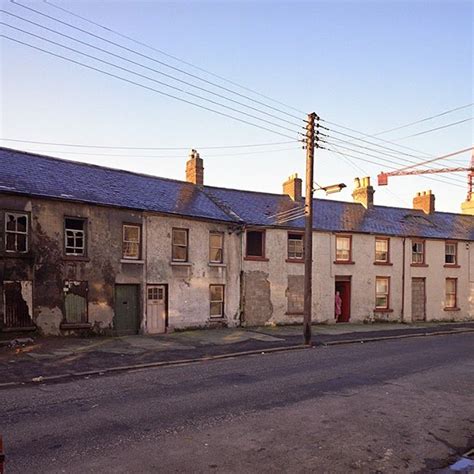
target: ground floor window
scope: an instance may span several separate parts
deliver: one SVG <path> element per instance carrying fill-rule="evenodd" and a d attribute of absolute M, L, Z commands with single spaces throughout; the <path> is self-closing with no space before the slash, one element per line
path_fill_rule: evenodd
<path fill-rule="evenodd" d="M 447 278 L 445 286 L 445 308 L 451 309 L 456 308 L 457 304 L 457 279 L 453 278 Z"/>
<path fill-rule="evenodd" d="M 376 309 L 389 309 L 389 301 L 390 281 L 389 277 L 377 277 L 376 280 L 376 306 L 375 304 Z"/>
<path fill-rule="evenodd" d="M 88 322 L 87 301 L 88 303 L 88 282 L 84 281 L 73 281 L 69 280 L 64 282 L 64 287 L 63 289 L 64 293 L 65 319 L 62 323 L 71 324 L 84 324 Z"/>
<path fill-rule="evenodd" d="M 210 317 L 215 318 L 224 317 L 224 285 L 210 285 Z"/>

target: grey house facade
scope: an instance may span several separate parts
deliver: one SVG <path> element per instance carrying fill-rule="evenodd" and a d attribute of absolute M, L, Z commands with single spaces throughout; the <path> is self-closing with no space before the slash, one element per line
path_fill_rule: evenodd
<path fill-rule="evenodd" d="M 103 334 L 160 333 L 179 328 L 294 323 L 302 320 L 303 263 L 303 218 L 283 222 L 282 213 L 302 208 L 301 181 L 294 175 L 284 183 L 284 194 L 270 194 L 205 186 L 203 161 L 194 150 L 186 166 L 187 181 L 177 181 L 53 158 L 0 147 L 0 331 L 37 330 L 45 334 L 62 335 L 93 332 Z M 337 322 L 391 320 L 410 322 L 420 320 L 474 320 L 474 215 L 435 212 L 432 193 L 416 196 L 413 209 L 377 206 L 373 202 L 373 190 L 368 179 L 357 182 L 352 203 L 315 199 L 313 260 L 314 264 L 313 313 L 316 322 L 335 323 L 334 292 L 342 293 L 344 309 Z"/>

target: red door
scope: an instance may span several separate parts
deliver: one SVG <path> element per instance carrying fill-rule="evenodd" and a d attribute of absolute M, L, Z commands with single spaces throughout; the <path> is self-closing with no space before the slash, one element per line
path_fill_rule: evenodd
<path fill-rule="evenodd" d="M 350 312 L 351 290 L 351 281 L 337 281 L 336 284 L 335 291 L 339 291 L 342 301 L 341 314 L 337 321 L 338 322 L 349 322 L 350 318 Z"/>

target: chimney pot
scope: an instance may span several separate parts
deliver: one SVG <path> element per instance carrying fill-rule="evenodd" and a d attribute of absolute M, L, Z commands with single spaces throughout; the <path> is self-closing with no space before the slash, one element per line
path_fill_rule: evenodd
<path fill-rule="evenodd" d="M 355 178 L 354 183 L 355 187 L 352 195 L 354 202 L 360 203 L 367 209 L 373 207 L 374 203 L 374 196 L 375 190 L 370 184 L 370 177 L 365 177 L 361 178 Z"/>
<path fill-rule="evenodd" d="M 186 181 L 195 184 L 200 185 L 204 185 L 204 170 L 203 161 L 200 157 L 199 153 L 194 149 L 192 149 L 189 155 L 189 159 L 186 164 Z"/>
<path fill-rule="evenodd" d="M 295 174 L 290 175 L 288 179 L 283 183 L 283 194 L 287 194 L 293 201 L 302 201 L 302 179 L 298 178 L 298 173 L 293 173 Z"/>
<path fill-rule="evenodd" d="M 430 189 L 429 191 L 418 192 L 413 200 L 413 209 L 422 210 L 426 214 L 431 214 L 435 212 L 435 196 Z"/>

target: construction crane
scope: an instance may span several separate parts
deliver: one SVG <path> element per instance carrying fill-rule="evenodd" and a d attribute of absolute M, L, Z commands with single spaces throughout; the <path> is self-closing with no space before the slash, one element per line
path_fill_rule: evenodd
<path fill-rule="evenodd" d="M 412 169 L 418 166 L 426 164 L 460 154 L 470 150 L 473 151 L 474 147 L 470 147 L 453 153 L 425 161 L 418 164 L 409 166 L 389 172 L 381 172 L 378 176 L 378 185 L 383 186 L 388 184 L 388 178 L 395 176 L 419 175 L 455 172 L 468 172 L 468 186 L 467 201 L 471 201 L 471 198 L 474 199 L 474 150 L 471 157 L 470 167 L 453 167 L 430 169 Z"/>

